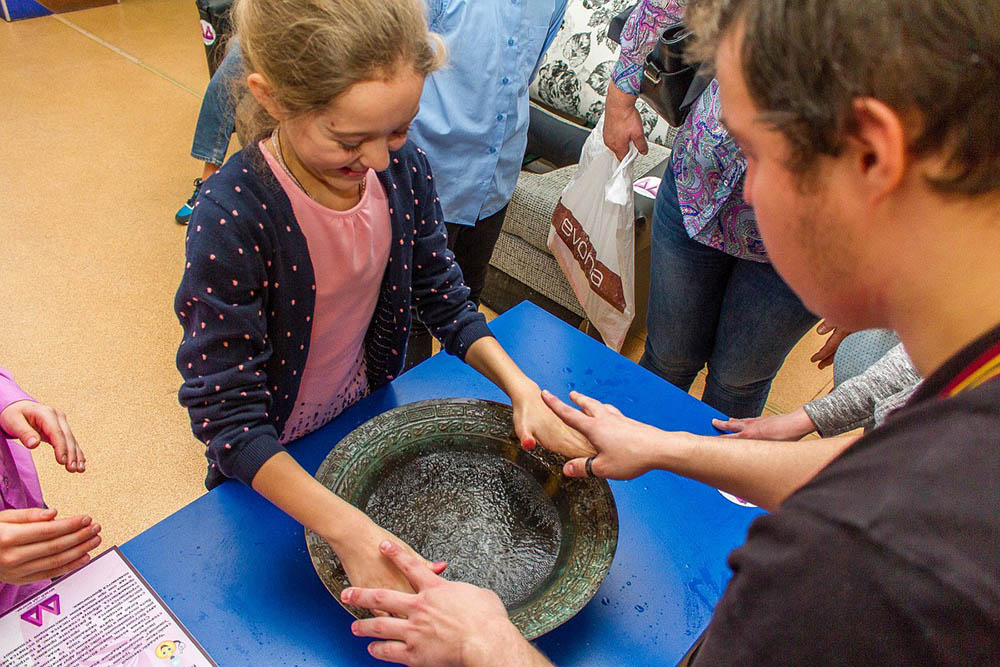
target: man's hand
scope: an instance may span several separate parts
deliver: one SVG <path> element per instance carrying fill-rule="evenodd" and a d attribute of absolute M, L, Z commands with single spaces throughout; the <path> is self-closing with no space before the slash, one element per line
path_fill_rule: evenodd
<path fill-rule="evenodd" d="M 525 449 L 530 450 L 539 444 L 545 448 L 571 458 L 590 456 L 596 454 L 596 450 L 581 433 L 569 426 L 554 413 L 542 400 L 537 384 L 531 383 L 530 390 L 512 395 L 513 418 L 515 431 Z"/>
<path fill-rule="evenodd" d="M 721 437 L 762 440 L 783 441 L 789 441 L 798 440 L 816 430 L 816 426 L 804 409 L 800 408 L 794 412 L 766 417 L 762 417 L 722 420 L 713 418 L 712 423 L 715 428 L 731 432 Z"/>
<path fill-rule="evenodd" d="M 833 363 L 835 354 L 841 343 L 845 338 L 853 332 L 842 328 L 823 319 L 818 325 L 816 331 L 818 334 L 823 335 L 832 332 L 830 336 L 826 341 L 822 348 L 811 357 L 810 361 L 817 363 L 819 369 L 823 369 Z"/>
<path fill-rule="evenodd" d="M 0 429 L 17 439 L 27 448 L 34 449 L 42 440 L 52 445 L 57 462 L 65 466 L 68 472 L 84 472 L 86 460 L 68 424 L 65 414 L 60 410 L 29 400 L 11 402 L 0 414 Z"/>
<path fill-rule="evenodd" d="M 352 585 L 371 588 L 382 588 L 408 592 L 413 590 L 410 583 L 401 571 L 388 559 L 379 553 L 379 545 L 389 539 L 399 546 L 399 550 L 411 558 L 416 559 L 425 567 L 439 575 L 446 567 L 445 562 L 431 563 L 418 556 L 409 546 L 359 512 L 357 520 L 357 527 L 352 531 L 353 539 L 347 544 L 331 545 L 335 550 Z"/>
<path fill-rule="evenodd" d="M 510 622 L 503 604 L 494 592 L 464 583 L 450 582 L 436 575 L 422 560 L 390 541 L 380 544 L 381 555 L 390 561 L 407 579 L 417 593 L 408 594 L 390 590 L 347 588 L 340 597 L 344 604 L 388 611 L 393 617 L 356 620 L 350 628 L 355 635 L 380 639 L 369 644 L 369 653 L 374 657 L 386 661 L 416 666 L 549 665 L 530 645 Z"/>
<path fill-rule="evenodd" d="M 613 82 L 609 82 L 605 106 L 603 133 L 604 142 L 607 147 L 614 152 L 618 159 L 622 160 L 628 152 L 630 140 L 641 154 L 647 154 L 648 148 L 641 119 L 635 105 L 637 98 L 620 90 Z"/>
<path fill-rule="evenodd" d="M 565 404 L 547 390 L 542 392 L 542 398 L 558 417 L 585 436 L 598 452 L 590 467 L 595 476 L 616 479 L 633 479 L 653 469 L 656 460 L 654 452 L 672 439 L 683 440 L 688 434 L 671 434 L 626 417 L 614 406 L 602 403 L 578 392 L 571 392 L 570 397 L 581 409 L 577 410 Z M 570 477 L 586 477 L 586 457 L 569 460 L 564 466 L 563 473 Z"/>
<path fill-rule="evenodd" d="M 102 526 L 92 523 L 90 516 L 79 516 L 63 519 L 56 519 L 56 510 L 32 508 L 0 511 L 0 581 L 15 584 L 23 584 L 53 578 L 67 573 L 87 563 L 90 558 L 88 552 L 96 548 L 102 542 L 99 533 Z"/>

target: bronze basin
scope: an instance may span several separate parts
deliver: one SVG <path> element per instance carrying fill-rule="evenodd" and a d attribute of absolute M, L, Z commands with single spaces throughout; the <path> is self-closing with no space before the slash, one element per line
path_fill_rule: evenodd
<path fill-rule="evenodd" d="M 618 538 L 617 510 L 608 482 L 598 479 L 568 479 L 560 473 L 566 458 L 540 448 L 525 453 L 514 436 L 511 406 L 477 399 L 441 399 L 411 403 L 388 411 L 359 426 L 334 446 L 315 476 L 325 486 L 360 509 L 430 560 L 446 560 L 450 565 L 443 576 L 491 588 L 501 595 L 512 621 L 526 638 L 533 639 L 568 621 L 594 596 L 610 569 Z M 338 601 L 349 582 L 337 557 L 323 539 L 306 529 L 306 543 L 319 578 Z M 371 615 L 366 610 L 344 605 L 357 618 Z"/>

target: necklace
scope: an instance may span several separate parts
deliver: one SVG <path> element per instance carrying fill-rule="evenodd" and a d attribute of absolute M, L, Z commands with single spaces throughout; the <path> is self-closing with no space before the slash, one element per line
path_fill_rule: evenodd
<path fill-rule="evenodd" d="M 318 201 L 304 186 L 287 165 L 283 156 L 283 152 L 280 141 L 280 126 L 276 126 L 271 136 L 272 144 L 275 155 L 280 165 L 285 172 L 300 189 L 311 199 Z M 358 187 L 358 194 L 359 200 L 363 197 L 366 187 L 367 175 L 361 181 Z"/>

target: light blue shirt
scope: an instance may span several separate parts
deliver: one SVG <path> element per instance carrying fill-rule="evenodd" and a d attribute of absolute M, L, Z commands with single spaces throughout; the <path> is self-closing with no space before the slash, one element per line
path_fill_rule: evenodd
<path fill-rule="evenodd" d="M 428 154 L 446 222 L 469 225 L 500 210 L 511 199 L 526 148 L 529 113 L 528 88 L 546 51 L 561 25 L 567 0 L 428 0 L 430 29 L 442 36 L 448 50 L 449 62 L 426 79 L 420 109 L 409 134 L 412 140 Z"/>

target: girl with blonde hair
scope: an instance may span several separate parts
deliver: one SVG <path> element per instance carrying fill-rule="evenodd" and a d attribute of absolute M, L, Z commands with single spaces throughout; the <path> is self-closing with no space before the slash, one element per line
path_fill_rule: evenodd
<path fill-rule="evenodd" d="M 379 554 L 378 545 L 389 535 L 364 514 L 327 490 L 293 460 L 282 446 L 322 426 L 347 407 L 400 373 L 411 322 L 411 303 L 449 353 L 456 354 L 502 388 L 512 399 L 516 432 L 524 444 L 551 443 L 561 450 L 589 450 L 587 440 L 564 425 L 541 401 L 539 389 L 502 350 L 474 305 L 448 245 L 434 181 L 423 152 L 407 140 L 408 125 L 416 114 L 425 76 L 445 59 L 439 39 L 429 33 L 419 0 L 239 0 L 232 11 L 251 94 L 243 96 L 238 121 L 251 141 L 216 174 L 196 201 L 188 230 L 186 270 L 174 304 L 185 333 L 176 359 L 184 381 L 178 397 L 189 411 L 194 432 L 207 446 L 209 489 L 232 477 L 242 480 L 331 544 L 354 584 L 409 589 L 406 580 Z"/>

